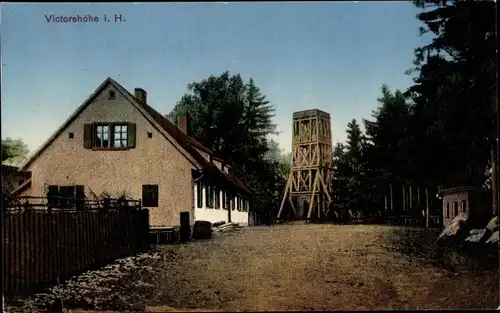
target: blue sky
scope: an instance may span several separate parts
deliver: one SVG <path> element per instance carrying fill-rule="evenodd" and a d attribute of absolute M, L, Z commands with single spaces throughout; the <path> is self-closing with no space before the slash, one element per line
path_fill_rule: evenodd
<path fill-rule="evenodd" d="M 139 86 L 147 91 L 149 103 L 162 113 L 168 113 L 187 90 L 187 84 L 227 70 L 241 74 L 244 79 L 252 77 L 276 109 L 276 122 L 281 133 L 277 137 L 281 147 L 290 152 L 292 115 L 294 111 L 316 108 L 329 112 L 331 116 L 333 142 L 345 140 L 345 128 L 349 120 L 367 118 L 376 107 L 381 85 L 385 83 L 394 89 L 405 89 L 413 82 L 403 72 L 412 66 L 414 48 L 427 43 L 430 39 L 417 36 L 420 23 L 414 16 L 419 12 L 410 2 L 290 2 L 243 3 L 151 3 L 73 4 L 2 4 L 1 17 L 2 86 L 2 137 L 22 138 L 32 151 L 42 144 L 106 77 L 111 76 L 129 90 Z M 51 14 L 70 16 L 75 14 L 99 16 L 99 23 L 76 24 L 48 23 L 45 16 Z M 125 22 L 104 22 L 104 13 L 108 16 L 121 15 Z"/>

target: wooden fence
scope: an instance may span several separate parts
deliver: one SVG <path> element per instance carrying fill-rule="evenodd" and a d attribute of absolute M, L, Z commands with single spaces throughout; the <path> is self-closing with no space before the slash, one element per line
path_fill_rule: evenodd
<path fill-rule="evenodd" d="M 52 209 L 35 209 L 26 205 L 26 209 L 12 208 L 4 208 L 3 265 L 4 263 L 3 287 L 6 295 L 26 295 L 63 281 L 84 271 L 100 267 L 118 258 L 126 257 L 149 249 L 149 212 L 137 206 L 116 206 L 112 208 L 68 210 Z"/>

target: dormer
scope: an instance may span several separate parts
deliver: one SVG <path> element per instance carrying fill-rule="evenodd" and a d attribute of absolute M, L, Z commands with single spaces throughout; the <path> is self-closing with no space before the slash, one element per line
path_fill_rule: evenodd
<path fill-rule="evenodd" d="M 212 161 L 212 163 L 216 165 L 219 170 L 222 170 L 222 161 L 216 158 L 213 158 Z"/>
<path fill-rule="evenodd" d="M 208 152 L 203 151 L 200 149 L 196 148 L 196 149 L 200 155 L 201 155 L 209 162 L 211 162 L 211 158 L 210 154 L 206 153 Z"/>
<path fill-rule="evenodd" d="M 229 174 L 231 169 L 231 166 L 230 165 L 226 163 L 222 163 L 222 170 L 227 174 Z"/>

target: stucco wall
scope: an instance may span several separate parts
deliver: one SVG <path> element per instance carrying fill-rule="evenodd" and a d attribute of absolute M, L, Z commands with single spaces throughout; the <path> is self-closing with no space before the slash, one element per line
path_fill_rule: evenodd
<path fill-rule="evenodd" d="M 110 87 L 100 94 L 55 140 L 28 168 L 32 173 L 32 186 L 26 194 L 34 196 L 45 196 L 47 185 L 84 185 L 87 197 L 91 189 L 96 195 L 105 192 L 118 196 L 123 193 L 137 199 L 142 198 L 142 184 L 158 184 L 159 208 L 150 208 L 150 224 L 155 226 L 180 224 L 179 212 L 189 210 L 194 221 L 193 194 L 191 171 L 193 165 L 126 99 L 117 91 L 115 100 L 108 100 L 107 95 Z M 119 151 L 95 151 L 83 148 L 84 124 L 93 122 L 127 122 L 136 123 L 136 148 Z M 69 132 L 74 133 L 74 139 L 69 138 Z M 147 132 L 152 132 L 152 138 L 148 138 Z"/>

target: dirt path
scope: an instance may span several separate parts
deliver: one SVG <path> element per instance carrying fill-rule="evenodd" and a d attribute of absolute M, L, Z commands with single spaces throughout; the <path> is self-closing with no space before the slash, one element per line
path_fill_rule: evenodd
<path fill-rule="evenodd" d="M 116 262 L 120 266 L 108 265 L 109 269 L 87 274 L 87 278 L 77 277 L 71 287 L 62 287 L 58 293 L 64 295 L 65 307 L 75 306 L 79 297 L 87 300 L 86 309 L 115 310 L 122 312 L 130 310 L 155 312 L 188 311 L 236 311 L 350 309 L 422 309 L 497 308 L 499 300 L 498 260 L 491 264 L 472 262 L 470 258 L 434 245 L 436 234 L 424 229 L 413 229 L 368 225 L 349 226 L 329 225 L 279 225 L 281 226 L 247 228 L 206 241 L 157 247 L 154 253 Z M 50 293 L 40 298 L 50 299 Z"/>
<path fill-rule="evenodd" d="M 158 277 L 154 296 L 147 301 L 150 306 L 163 305 L 221 310 L 237 310 L 241 311 L 260 310 L 345 309 L 462 308 L 496 308 L 498 304 L 498 275 L 494 268 L 477 272 L 462 266 L 459 261 L 453 269 L 446 270 L 430 265 L 429 261 L 398 252 L 392 239 L 397 233 L 394 228 L 379 226 L 298 225 L 252 228 L 206 242 L 200 242 L 183 245 L 161 247 L 163 251 L 175 250 L 180 256 L 173 265 L 156 264 Z"/>

